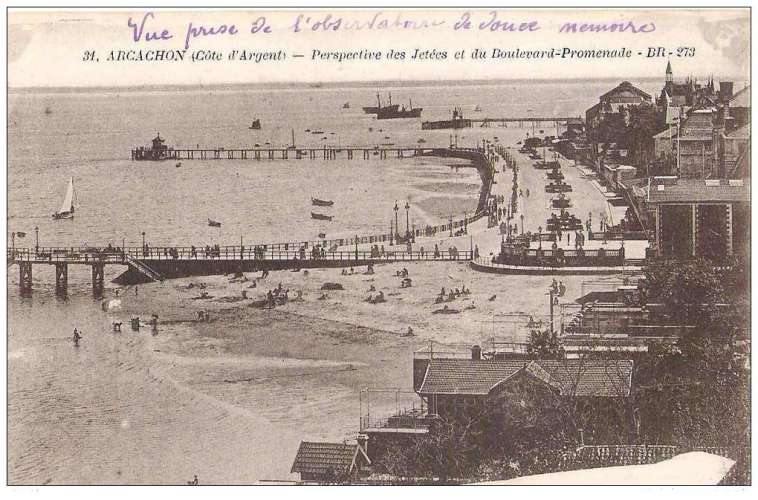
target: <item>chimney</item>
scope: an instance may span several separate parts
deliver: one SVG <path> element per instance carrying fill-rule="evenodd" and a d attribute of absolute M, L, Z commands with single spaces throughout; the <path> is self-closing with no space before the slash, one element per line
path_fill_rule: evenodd
<path fill-rule="evenodd" d="M 478 345 L 474 345 L 471 350 L 471 359 L 474 360 L 481 360 L 481 347 Z"/>
<path fill-rule="evenodd" d="M 723 81 L 719 83 L 719 91 L 722 101 L 729 101 L 733 96 L 733 82 L 729 81 Z"/>

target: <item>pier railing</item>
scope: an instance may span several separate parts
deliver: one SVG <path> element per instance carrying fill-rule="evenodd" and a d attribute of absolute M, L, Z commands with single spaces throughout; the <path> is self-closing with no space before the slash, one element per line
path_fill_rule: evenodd
<path fill-rule="evenodd" d="M 472 252 L 452 249 L 437 252 L 431 251 L 387 251 L 383 252 L 369 251 L 324 251 L 316 253 L 295 250 L 289 251 L 270 250 L 265 252 L 260 248 L 226 246 L 209 248 L 189 247 L 150 247 L 146 249 L 138 247 L 131 247 L 106 251 L 89 247 L 50 247 L 35 249 L 24 248 L 8 249 L 7 254 L 8 261 L 19 262 L 62 263 L 93 263 L 128 264 L 130 259 L 167 261 L 220 260 L 236 260 L 289 261 L 295 262 L 300 261 L 370 261 L 379 263 L 383 261 L 391 262 L 404 261 L 470 261 L 473 257 Z"/>

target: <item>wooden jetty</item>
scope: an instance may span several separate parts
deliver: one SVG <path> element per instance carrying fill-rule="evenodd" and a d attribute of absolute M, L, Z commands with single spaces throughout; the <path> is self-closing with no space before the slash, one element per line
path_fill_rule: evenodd
<path fill-rule="evenodd" d="M 455 117 L 451 120 L 427 121 L 422 123 L 422 129 L 453 129 L 472 128 L 476 123 L 481 127 L 500 126 L 505 128 L 509 124 L 514 124 L 521 128 L 526 124 L 540 126 L 544 123 L 551 123 L 556 129 L 560 125 L 567 126 L 571 124 L 583 123 L 581 117 L 517 117 L 491 118 L 487 117 L 477 118 L 469 118 Z"/>
<path fill-rule="evenodd" d="M 106 265 L 127 266 L 127 270 L 113 281 L 126 284 L 144 283 L 180 277 L 291 269 L 352 267 L 383 263 L 421 261 L 439 262 L 460 261 L 469 261 L 474 257 L 471 251 L 444 252 L 436 255 L 430 251 L 388 251 L 380 255 L 370 251 L 352 250 L 324 251 L 317 257 L 303 249 L 283 250 L 271 249 L 263 250 L 259 247 L 226 246 L 213 248 L 197 247 L 134 247 L 119 249 L 85 247 L 23 248 L 8 248 L 7 253 L 7 265 L 19 265 L 19 285 L 22 295 L 29 295 L 32 290 L 32 265 L 55 265 L 56 285 L 56 295 L 63 296 L 67 295 L 69 265 L 84 265 L 92 267 L 92 285 L 95 296 L 102 296 L 104 284 L 104 269 Z"/>
<path fill-rule="evenodd" d="M 474 118 L 470 119 L 471 122 L 480 124 L 480 127 L 488 127 L 492 125 L 505 127 L 510 123 L 516 124 L 520 127 L 522 127 L 526 124 L 540 126 L 544 123 L 552 123 L 556 128 L 560 125 L 567 125 L 570 123 L 583 123 L 582 117 L 518 117 L 490 118 L 484 117 L 482 118 Z"/>
<path fill-rule="evenodd" d="M 436 148 L 423 148 L 416 146 L 399 147 L 377 146 L 352 146 L 348 147 L 274 147 L 228 148 L 223 147 L 211 148 L 167 148 L 157 157 L 144 154 L 145 148 L 132 148 L 131 153 L 131 159 L 135 161 L 178 160 L 268 160 L 309 159 L 335 160 L 340 158 L 349 159 L 361 159 L 366 160 L 373 159 L 406 158 L 420 156 L 434 156 Z"/>

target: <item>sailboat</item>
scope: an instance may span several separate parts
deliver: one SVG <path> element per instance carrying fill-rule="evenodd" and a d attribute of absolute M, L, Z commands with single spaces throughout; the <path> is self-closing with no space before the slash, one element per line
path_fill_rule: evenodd
<path fill-rule="evenodd" d="M 74 215 L 74 197 L 75 199 L 74 184 L 73 177 L 71 177 L 67 187 L 66 193 L 62 204 L 60 210 L 52 215 L 52 218 L 57 220 L 60 219 L 73 219 Z"/>

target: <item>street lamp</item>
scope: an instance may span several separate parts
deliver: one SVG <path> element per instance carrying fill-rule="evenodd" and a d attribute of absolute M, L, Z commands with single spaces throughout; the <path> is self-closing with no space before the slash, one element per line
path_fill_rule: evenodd
<path fill-rule="evenodd" d="M 521 225 L 521 233 L 523 236 L 524 232 L 524 215 L 522 214 L 520 215 Z"/>
<path fill-rule="evenodd" d="M 35 231 L 35 252 L 38 252 L 39 248 L 39 227 L 37 226 L 36 225 L 34 229 Z"/>
<path fill-rule="evenodd" d="M 406 240 L 410 240 L 410 232 L 409 215 L 409 211 L 410 207 L 409 202 L 406 202 L 405 208 L 406 210 Z"/>
<path fill-rule="evenodd" d="M 542 226 L 539 226 L 538 228 L 539 233 L 538 235 L 539 247 L 541 250 L 542 246 L 542 240 L 541 236 L 542 230 Z"/>
<path fill-rule="evenodd" d="M 450 237 L 453 237 L 453 220 L 452 213 L 449 217 L 450 235 Z"/>
<path fill-rule="evenodd" d="M 145 235 L 145 231 L 141 232 L 142 240 L 142 245 L 143 257 L 145 257 L 146 251 L 146 246 Z"/>
<path fill-rule="evenodd" d="M 399 208 L 396 200 L 394 207 L 395 217 L 395 239 L 397 240 L 399 235 L 398 224 L 398 212 Z"/>
<path fill-rule="evenodd" d="M 16 251 L 15 250 L 15 237 L 16 233 L 14 232 L 11 233 L 12 241 L 12 250 Z"/>

